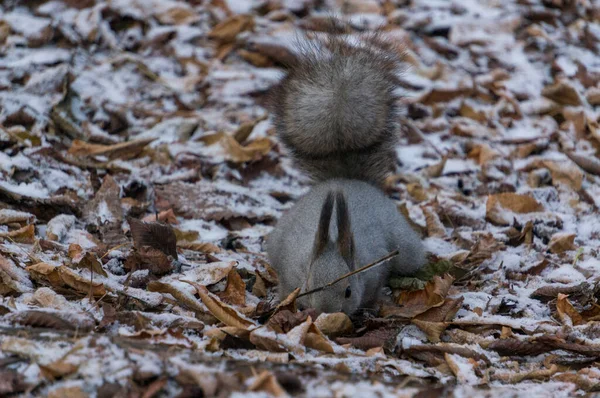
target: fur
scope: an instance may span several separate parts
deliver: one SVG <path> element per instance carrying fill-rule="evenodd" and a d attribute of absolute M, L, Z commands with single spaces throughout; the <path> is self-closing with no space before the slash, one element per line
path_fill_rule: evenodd
<path fill-rule="evenodd" d="M 362 308 L 372 308 L 377 300 L 380 289 L 387 281 L 389 274 L 410 275 L 419 269 L 425 262 L 425 254 L 419 237 L 396 208 L 394 202 L 387 198 L 382 191 L 368 183 L 356 180 L 332 179 L 315 185 L 308 194 L 299 200 L 296 205 L 279 220 L 277 227 L 268 238 L 267 251 L 270 262 L 277 272 L 280 280 L 280 295 L 282 299 L 297 287 L 303 287 L 303 291 L 321 286 L 357 268 L 370 263 L 396 249 L 400 249 L 400 254 L 386 263 L 362 273 L 355 275 L 324 291 L 311 294 L 299 300 L 301 305 L 327 312 L 343 311 L 351 314 Z M 326 214 L 332 217 L 326 224 L 323 216 L 324 203 L 331 202 L 332 192 L 339 192 L 345 199 L 345 205 L 330 206 Z M 351 262 L 346 259 L 339 245 L 348 243 L 351 238 L 353 249 Z M 352 296 L 345 300 L 344 293 L 347 286 L 351 286 Z M 327 224 L 328 233 L 323 233 L 318 227 Z M 340 240 L 340 230 L 344 231 L 349 225 L 350 233 L 343 232 Z M 320 248 L 318 256 L 314 256 L 315 248 Z M 345 213 L 337 217 L 340 211 Z"/>
<path fill-rule="evenodd" d="M 288 74 L 272 92 L 271 105 L 278 136 L 290 151 L 301 169 L 317 181 L 333 178 L 354 178 L 380 184 L 395 166 L 395 146 L 397 142 L 397 75 L 402 65 L 399 50 L 376 34 L 364 34 L 356 38 L 333 34 L 311 40 L 306 40 L 300 44 L 293 64 L 288 66 Z"/>

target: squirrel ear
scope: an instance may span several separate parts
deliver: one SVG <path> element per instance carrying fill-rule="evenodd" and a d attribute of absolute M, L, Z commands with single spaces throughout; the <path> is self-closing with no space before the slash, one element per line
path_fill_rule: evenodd
<path fill-rule="evenodd" d="M 334 200 L 334 196 L 332 192 L 329 192 L 323 205 L 321 211 L 317 230 L 313 247 L 312 260 L 316 259 L 322 253 L 326 246 L 328 242 L 329 238 L 329 230 L 331 218 L 333 211 Z"/>
<path fill-rule="evenodd" d="M 342 256 L 348 264 L 351 264 L 354 258 L 354 241 L 351 226 L 350 211 L 349 213 L 347 202 L 342 192 L 337 192 L 336 197 L 336 210 L 338 234 L 338 238 L 337 245 Z"/>

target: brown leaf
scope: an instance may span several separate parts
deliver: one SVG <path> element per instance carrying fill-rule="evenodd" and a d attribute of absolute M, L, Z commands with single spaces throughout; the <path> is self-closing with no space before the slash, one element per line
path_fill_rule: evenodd
<path fill-rule="evenodd" d="M 475 159 L 480 166 L 486 165 L 488 163 L 492 160 L 500 157 L 500 154 L 492 149 L 489 145 L 485 144 L 480 144 L 482 145 L 477 145 L 469 152 L 468 157 L 472 159 Z"/>
<path fill-rule="evenodd" d="M 69 246 L 68 253 L 72 260 L 72 265 L 77 268 L 90 270 L 90 271 L 103 276 L 107 277 L 108 275 L 104 269 L 103 270 L 102 264 L 96 255 L 90 252 L 84 252 L 82 248 L 78 245 L 73 243 Z"/>
<path fill-rule="evenodd" d="M 261 392 L 265 392 L 271 396 L 280 397 L 287 397 L 288 395 L 278 382 L 274 374 L 266 370 L 265 370 L 255 378 L 251 385 L 248 388 L 249 391 Z"/>
<path fill-rule="evenodd" d="M 299 312 L 295 313 L 289 310 L 285 309 L 274 314 L 268 321 L 266 325 L 278 333 L 288 333 L 292 329 L 302 323 L 306 321 L 309 316 L 311 317 L 316 315 L 316 312 L 312 309 L 306 310 Z"/>
<path fill-rule="evenodd" d="M 581 96 L 579 94 L 577 90 L 570 82 L 566 81 L 559 81 L 552 85 L 545 87 L 542 91 L 542 95 L 560 104 L 565 105 L 578 106 L 582 104 Z"/>
<path fill-rule="evenodd" d="M 59 266 L 57 269 L 58 274 L 63 283 L 81 293 L 87 294 L 91 292 L 94 297 L 100 297 L 106 294 L 106 290 L 103 284 L 84 277 L 79 274 L 74 272 L 68 268 L 64 266 Z"/>
<path fill-rule="evenodd" d="M 458 299 L 446 298 L 444 302 L 441 306 L 437 307 L 431 308 L 423 313 L 416 316 L 414 319 L 427 322 L 448 322 L 453 320 L 455 316 L 458 311 L 462 306 L 464 299 L 463 297 L 459 297 Z"/>
<path fill-rule="evenodd" d="M 168 224 L 157 222 L 145 222 L 132 218 L 128 218 L 127 221 L 129 222 L 132 236 L 135 248 L 140 249 L 145 246 L 148 246 L 154 249 L 157 249 L 177 260 L 178 256 L 176 248 L 177 246 L 177 239 L 173 228 Z"/>
<path fill-rule="evenodd" d="M 544 210 L 543 206 L 533 198 L 531 196 L 512 193 L 499 193 L 501 194 L 490 195 L 488 196 L 486 206 L 486 218 L 492 222 L 499 225 L 511 225 L 515 216 L 513 213 L 521 214 L 535 212 L 540 212 Z"/>
<path fill-rule="evenodd" d="M 218 295 L 220 299 L 230 304 L 240 306 L 245 306 L 246 302 L 246 286 L 239 274 L 235 269 L 231 269 L 231 270 L 227 276 L 227 282 L 225 290 Z"/>
<path fill-rule="evenodd" d="M 80 293 L 87 294 L 91 292 L 93 296 L 100 297 L 107 293 L 103 284 L 84 277 L 65 266 L 57 266 L 42 262 L 26 267 L 26 270 L 36 279 L 45 281 L 54 287 L 60 287 L 67 286 L 75 290 Z"/>
<path fill-rule="evenodd" d="M 563 324 L 575 326 L 580 325 L 586 323 L 581 314 L 576 310 L 568 299 L 567 295 L 559 293 L 557 298 L 556 305 L 557 315 L 559 319 Z"/>
<path fill-rule="evenodd" d="M 483 384 L 485 381 L 478 378 L 475 372 L 475 368 L 477 363 L 470 358 L 466 358 L 459 355 L 454 354 L 445 353 L 444 358 L 452 372 L 456 377 L 458 383 L 463 384 L 474 385 Z"/>
<path fill-rule="evenodd" d="M 310 322 L 310 326 L 308 330 L 304 339 L 304 343 L 306 347 L 310 348 L 327 353 L 334 354 L 334 348 L 329 340 L 319 329 L 312 321 L 311 317 L 308 317 L 307 322 Z"/>
<path fill-rule="evenodd" d="M 33 224 L 30 224 L 13 231 L 4 232 L 0 232 L 0 239 L 5 238 L 9 238 L 16 243 L 20 243 L 31 244 L 35 242 L 35 228 Z"/>
<path fill-rule="evenodd" d="M 80 140 L 74 140 L 68 152 L 69 154 L 80 157 L 105 156 L 111 159 L 117 159 L 117 158 L 126 160 L 134 158 L 138 156 L 148 144 L 155 140 L 157 138 L 143 138 L 141 139 L 133 140 L 111 145 L 90 144 Z"/>
<path fill-rule="evenodd" d="M 446 238 L 446 232 L 445 228 L 443 224 L 440 220 L 438 216 L 430 207 L 426 206 L 422 206 L 421 208 L 425 217 L 427 232 L 427 236 L 431 237 Z"/>
<path fill-rule="evenodd" d="M 253 283 L 252 292 L 256 297 L 263 298 L 267 296 L 267 289 L 265 283 L 263 279 L 258 272 L 257 274 L 256 272 L 256 279 L 254 285 Z"/>
<path fill-rule="evenodd" d="M 512 372 L 496 372 L 491 375 L 491 379 L 501 381 L 505 383 L 519 383 L 525 380 L 546 380 L 555 374 L 558 370 L 558 365 L 553 365 L 548 369 L 538 369 L 526 372 L 510 373 Z"/>
<path fill-rule="evenodd" d="M 144 217 L 141 221 L 146 223 L 155 222 L 160 222 L 168 224 L 175 225 L 179 224 L 173 209 L 170 209 L 159 212 L 158 215 L 154 214 L 148 215 Z"/>
<path fill-rule="evenodd" d="M 569 151 L 564 151 L 565 154 L 575 163 L 582 169 L 589 173 L 600 176 L 600 161 L 593 157 L 584 155 Z M 572 185 L 574 189 L 578 186 L 576 185 Z M 582 184 L 578 184 L 580 189 Z M 581 180 L 583 177 L 581 175 Z"/>
<path fill-rule="evenodd" d="M 454 279 L 451 275 L 446 274 L 442 277 L 436 276 L 426 284 L 424 289 L 412 291 L 402 291 L 396 302 L 399 306 L 385 306 L 382 310 L 382 316 L 387 317 L 413 318 L 418 315 L 423 313 L 431 308 L 443 305 L 445 298 Z"/>
<path fill-rule="evenodd" d="M 483 348 L 497 352 L 502 356 L 534 356 L 551 351 L 553 351 L 551 347 L 545 344 L 529 340 L 523 340 L 515 338 L 510 338 L 506 339 L 496 339 L 490 342 L 486 340 L 480 344 Z"/>
<path fill-rule="evenodd" d="M 45 310 L 27 310 L 14 313 L 11 318 L 13 321 L 23 325 L 34 327 L 62 330 L 78 330 L 84 332 L 92 330 L 96 325 L 95 321 L 89 314 L 81 312 L 73 313 L 65 311 Z"/>
<path fill-rule="evenodd" d="M 216 40 L 222 43 L 228 43 L 233 42 L 238 34 L 244 31 L 253 29 L 254 25 L 253 17 L 250 15 L 237 14 L 219 23 L 209 32 L 208 37 Z"/>
<path fill-rule="evenodd" d="M 178 303 L 182 305 L 186 308 L 195 311 L 199 313 L 205 313 L 206 309 L 193 295 L 182 289 L 179 289 L 175 286 L 169 283 L 162 282 L 158 281 L 153 281 L 148 284 L 147 289 L 152 292 L 165 293 L 170 294 L 176 299 Z"/>
<path fill-rule="evenodd" d="M 216 245 L 212 243 L 206 242 L 178 242 L 176 247 L 186 250 L 194 251 L 202 253 L 220 253 L 222 250 Z"/>
<path fill-rule="evenodd" d="M 37 218 L 32 214 L 27 212 L 19 211 L 8 209 L 0 209 L 0 225 L 5 225 L 17 223 L 23 226 L 29 224 L 33 224 Z"/>
<path fill-rule="evenodd" d="M 19 393 L 25 392 L 29 385 L 25 380 L 25 376 L 23 374 L 11 369 L 7 368 L 0 369 L 0 396 L 9 396 L 14 394 Z"/>
<path fill-rule="evenodd" d="M 553 285 L 547 285 L 537 289 L 529 297 L 536 299 L 543 301 L 549 301 L 557 297 L 559 294 L 568 295 L 593 294 L 591 285 L 587 281 L 575 286 Z"/>
<path fill-rule="evenodd" d="M 267 57 L 277 63 L 285 66 L 292 65 L 297 61 L 297 56 L 286 46 L 282 44 L 271 41 L 272 42 L 254 42 L 250 44 L 250 50 L 255 51 L 259 54 Z"/>
<path fill-rule="evenodd" d="M 147 246 L 142 246 L 141 248 L 130 253 L 124 265 L 124 268 L 133 271 L 141 269 L 147 269 L 154 275 L 163 275 L 172 271 L 174 267 L 171 260 L 169 258 L 163 251 Z"/>
<path fill-rule="evenodd" d="M 269 153 L 273 145 L 272 141 L 266 137 L 256 139 L 243 146 L 240 143 L 234 136 L 223 132 L 212 134 L 200 138 L 201 141 L 208 145 L 212 145 L 218 143 L 223 149 L 225 153 L 225 158 L 233 162 L 240 163 L 255 161 L 259 160 L 264 156 Z M 239 134 L 239 138 L 244 138 L 243 135 L 246 131 L 242 130 Z"/>
<path fill-rule="evenodd" d="M 11 259 L 7 258 L 0 254 L 0 295 L 4 295 L 10 292 L 25 293 L 33 291 L 33 285 L 30 280 L 26 271 L 16 265 Z"/>
<path fill-rule="evenodd" d="M 226 325 L 244 329 L 248 329 L 256 324 L 245 318 L 232 307 L 222 302 L 208 291 L 205 287 L 197 283 L 188 281 L 182 281 L 194 286 L 204 304 L 214 316 Z"/>
<path fill-rule="evenodd" d="M 322 313 L 316 319 L 314 323 L 322 333 L 331 338 L 334 338 L 343 335 L 347 335 L 353 332 L 354 328 L 350 318 L 344 313 Z"/>
<path fill-rule="evenodd" d="M 571 251 L 576 249 L 574 242 L 576 235 L 569 233 L 556 233 L 551 237 L 549 244 L 549 250 L 553 253 L 558 254 L 563 253 L 567 251 Z"/>
<path fill-rule="evenodd" d="M 203 179 L 194 184 L 189 184 L 178 182 L 155 187 L 158 202 L 162 202 L 173 208 L 178 214 L 186 218 L 199 218 L 209 221 L 216 221 L 229 220 L 236 218 L 252 221 L 263 221 L 277 219 L 280 214 L 281 204 L 267 195 L 261 195 L 247 188 L 222 181 L 218 182 L 207 181 Z"/>
<path fill-rule="evenodd" d="M 396 328 L 381 328 L 370 331 L 359 337 L 339 337 L 334 340 L 339 344 L 350 344 L 355 347 L 366 351 L 366 350 L 377 347 L 383 347 L 387 349 L 393 348 L 398 331 Z"/>
<path fill-rule="evenodd" d="M 429 341 L 433 343 L 437 343 L 440 342 L 440 338 L 441 334 L 445 331 L 449 324 L 444 322 L 434 322 L 422 321 L 415 318 L 411 321 L 425 333 Z"/>

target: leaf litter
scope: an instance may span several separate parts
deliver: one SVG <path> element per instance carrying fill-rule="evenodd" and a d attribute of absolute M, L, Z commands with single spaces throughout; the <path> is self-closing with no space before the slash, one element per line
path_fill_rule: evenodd
<path fill-rule="evenodd" d="M 415 276 L 391 279 L 379 312 L 351 316 L 296 309 L 297 290 L 281 303 L 276 302 L 277 277 L 264 257 L 264 240 L 278 219 L 310 185 L 293 166 L 277 140 L 264 105 L 269 88 L 283 76 L 282 66 L 295 60 L 291 45 L 297 28 L 319 33 L 325 26 L 322 10 L 313 2 L 192 1 L 43 1 L 0 4 L 0 333 L 0 394 L 85 397 L 98 396 L 172 397 L 242 394 L 327 396 L 452 394 L 456 396 L 573 396 L 600 389 L 600 254 L 599 183 L 600 115 L 600 10 L 594 1 L 416 2 L 353 0 L 327 6 L 350 23 L 348 34 L 379 27 L 384 35 L 403 42 L 408 69 L 401 79 L 403 142 L 398 148 L 399 167 L 386 188 L 424 239 L 430 255 L 429 265 Z"/>

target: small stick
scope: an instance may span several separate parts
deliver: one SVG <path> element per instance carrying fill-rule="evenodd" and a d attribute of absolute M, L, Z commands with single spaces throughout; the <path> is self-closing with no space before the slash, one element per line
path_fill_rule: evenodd
<path fill-rule="evenodd" d="M 297 296 L 298 298 L 320 291 L 337 283 L 351 276 L 365 271 L 371 268 L 379 265 L 396 256 L 400 253 L 398 249 L 394 251 L 369 264 L 366 265 L 356 270 L 350 272 L 323 286 L 319 287 L 303 293 Z"/>

